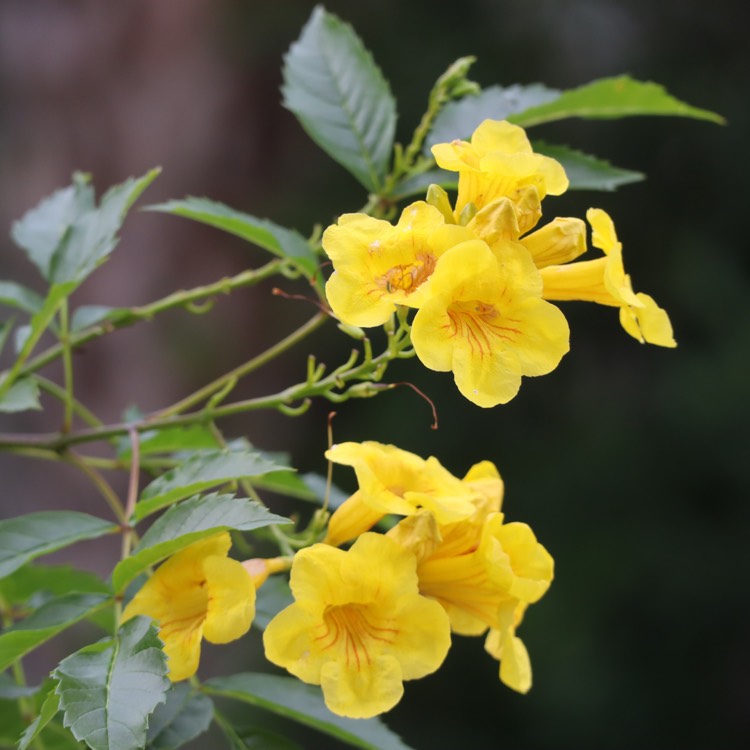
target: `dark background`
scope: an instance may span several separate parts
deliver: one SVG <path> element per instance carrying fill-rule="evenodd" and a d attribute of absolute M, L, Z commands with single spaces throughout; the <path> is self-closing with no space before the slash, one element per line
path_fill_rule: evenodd
<path fill-rule="evenodd" d="M 611 194 L 580 192 L 545 201 L 546 215 L 581 215 L 592 205 L 606 208 L 615 219 L 636 290 L 650 293 L 670 314 L 679 346 L 675 351 L 641 346 L 623 332 L 612 309 L 573 304 L 563 308 L 572 326 L 572 351 L 552 375 L 524 382 L 517 400 L 486 412 L 461 399 L 447 374 L 430 373 L 413 360 L 393 367 L 388 379 L 412 381 L 439 405 L 440 430 L 431 431 L 429 408 L 407 388 L 337 407 L 336 440 L 379 440 L 439 459 L 457 475 L 484 457 L 495 461 L 506 481 L 506 517 L 528 522 L 556 559 L 557 578 L 545 600 L 531 609 L 520 632 L 531 654 L 536 684 L 528 696 L 518 696 L 498 683 L 496 664 L 483 653 L 480 639 L 458 639 L 439 674 L 407 686 L 405 699 L 386 719 L 414 748 L 732 748 L 750 742 L 747 565 L 748 354 L 750 307 L 747 303 L 748 45 L 739 2 L 560 0 L 430 2 L 330 1 L 326 7 L 352 23 L 380 65 L 399 103 L 398 139 L 408 142 L 434 79 L 459 55 L 477 55 L 472 77 L 484 85 L 538 82 L 563 89 L 622 72 L 664 84 L 676 97 L 727 116 L 728 126 L 668 118 L 562 123 L 533 130 L 533 136 L 568 144 L 648 175 L 648 180 Z M 315 148 L 279 100 L 281 58 L 309 15 L 314 3 L 199 0 L 112 3 L 5 0 L 0 9 L 0 278 L 21 280 L 41 290 L 40 280 L 7 235 L 11 222 L 45 195 L 68 183 L 72 170 L 90 171 L 99 190 L 160 163 L 165 171 L 146 194 L 145 203 L 202 194 L 307 233 L 367 200 L 352 178 Z M 275 341 L 313 312 L 305 303 L 274 298 L 269 285 L 220 300 L 210 316 L 177 313 L 90 345 L 75 361 L 78 394 L 101 416 L 115 421 L 130 403 L 146 411 L 167 405 Z M 75 295 L 78 303 L 131 306 L 259 264 L 264 255 L 242 242 L 175 217 L 134 212 L 115 256 Z M 100 513 L 99 500 L 71 470 L 0 454 L 0 505 L 4 516 L 24 510 L 73 506 Z M 225 424 L 229 435 L 245 435 L 262 449 L 289 450 L 300 469 L 323 472 L 327 404 L 319 404 L 301 419 L 254 413 Z M 299 380 L 308 350 L 335 366 L 351 346 L 330 324 L 297 351 L 238 387 L 236 396 L 260 395 Z M 231 648 L 212 650 L 206 673 L 258 662 L 248 638 Z M 51 403 L 49 413 L 0 417 L 7 430 L 56 429 L 60 411 Z M 115 551 L 85 544 L 73 551 L 80 566 L 109 571 Z M 341 469 L 336 480 L 348 487 L 351 477 Z"/>

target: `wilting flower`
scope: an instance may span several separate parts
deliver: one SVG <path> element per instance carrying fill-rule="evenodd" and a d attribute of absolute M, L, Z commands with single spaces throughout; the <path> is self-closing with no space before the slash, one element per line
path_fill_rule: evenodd
<path fill-rule="evenodd" d="M 386 514 L 410 516 L 423 507 L 430 510 L 440 522 L 448 522 L 467 517 L 473 510 L 474 490 L 447 471 L 434 456 L 426 459 L 393 446 L 370 441 L 360 443 L 348 442 L 335 445 L 325 454 L 330 461 L 353 467 L 360 488 L 337 509 L 331 517 L 325 542 L 336 547 L 368 530 Z"/>
<path fill-rule="evenodd" d="M 248 631 L 255 613 L 255 586 L 241 563 L 227 557 L 231 544 L 230 534 L 225 532 L 193 544 L 172 556 L 155 571 L 123 611 L 123 621 L 138 615 L 147 615 L 157 622 L 168 660 L 169 676 L 172 681 L 183 680 L 193 675 L 198 667 L 202 637 L 211 643 L 222 644 L 238 639 Z"/>
<path fill-rule="evenodd" d="M 667 347 L 676 347 L 668 314 L 648 295 L 634 292 L 629 275 L 625 273 L 622 257 L 622 246 L 617 238 L 613 222 L 607 213 L 600 209 L 589 209 L 587 216 L 592 228 L 592 244 L 604 252 L 604 256 L 594 260 L 582 261 L 565 265 L 551 265 L 541 270 L 544 287 L 543 297 L 550 300 L 561 301 L 575 300 L 590 301 L 619 308 L 621 326 L 632 336 L 641 342 Z"/>
<path fill-rule="evenodd" d="M 460 244 L 444 254 L 431 279 L 430 295 L 416 314 L 411 331 L 412 342 L 418 357 L 428 368 L 438 371 L 453 371 L 456 384 L 465 397 L 479 406 L 488 407 L 507 402 L 518 393 L 522 376 L 545 375 L 555 368 L 569 348 L 569 330 L 567 321 L 558 308 L 541 299 L 541 278 L 527 251 L 517 243 L 507 242 L 498 259 L 485 242 L 475 240 Z"/>
<path fill-rule="evenodd" d="M 469 142 L 458 140 L 432 146 L 432 152 L 440 168 L 459 173 L 458 195 L 455 210 L 456 217 L 460 219 L 465 208 L 471 204 L 475 210 L 480 210 L 502 196 L 518 200 L 519 190 L 528 186 L 535 188 L 541 201 L 547 194 L 559 195 L 567 189 L 569 183 L 562 166 L 552 158 L 534 152 L 523 129 L 505 121 L 484 120 L 475 130 Z"/>
<path fill-rule="evenodd" d="M 263 635 L 266 657 L 306 683 L 321 685 L 327 707 L 336 714 L 353 718 L 368 718 L 389 710 L 399 701 L 403 693 L 403 681 L 420 678 L 437 670 L 444 660 L 450 645 L 450 630 L 447 616 L 440 605 L 418 593 L 415 558 L 409 551 L 382 535 L 365 532 L 347 552 L 324 544 L 316 544 L 297 553 L 292 566 L 290 584 L 295 601 L 271 620 Z"/>
<path fill-rule="evenodd" d="M 351 325 L 370 327 L 385 323 L 398 305 L 418 307 L 424 299 L 430 277 L 441 253 L 472 235 L 464 229 L 454 224 L 446 224 L 443 215 L 435 208 L 420 200 L 405 208 L 397 225 L 362 214 L 346 214 L 340 217 L 337 224 L 327 227 L 321 242 L 335 269 L 326 285 L 326 296 L 333 311 L 340 320 Z"/>

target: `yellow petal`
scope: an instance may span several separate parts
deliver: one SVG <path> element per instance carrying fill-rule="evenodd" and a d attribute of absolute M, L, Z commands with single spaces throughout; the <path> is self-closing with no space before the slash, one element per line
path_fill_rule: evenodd
<path fill-rule="evenodd" d="M 555 264 L 564 264 L 583 254 L 586 250 L 586 228 L 584 222 L 579 219 L 559 217 L 522 239 L 521 242 L 530 253 L 536 266 L 540 268 Z"/>
<path fill-rule="evenodd" d="M 655 303 L 652 297 L 643 293 L 638 293 L 637 298 L 642 303 L 642 307 L 620 307 L 620 322 L 624 329 L 632 336 L 642 343 L 648 343 L 665 347 L 673 348 L 677 345 L 673 335 L 672 327 L 667 313 Z"/>
<path fill-rule="evenodd" d="M 327 707 L 335 714 L 355 719 L 371 718 L 391 709 L 398 703 L 403 694 L 402 674 L 399 662 L 391 655 L 383 654 L 375 658 L 368 669 L 356 670 L 338 662 L 328 661 L 321 670 L 321 685 Z"/>
<path fill-rule="evenodd" d="M 251 578 L 240 562 L 226 557 L 210 556 L 204 561 L 203 565 L 206 576 L 206 583 L 208 598 L 204 631 L 204 637 L 210 642 L 219 644 L 231 642 L 248 632 L 255 614 L 255 587 Z"/>
<path fill-rule="evenodd" d="M 532 685 L 532 674 L 529 656 L 526 648 L 520 638 L 512 636 L 503 648 L 499 671 L 499 678 L 505 685 L 518 692 L 524 694 L 529 691 Z"/>
<path fill-rule="evenodd" d="M 270 621 L 263 634 L 264 651 L 267 659 L 272 663 L 285 669 L 304 682 L 311 684 L 320 684 L 320 674 L 323 662 L 320 658 L 320 650 L 319 643 L 316 639 L 320 632 L 319 627 L 321 620 L 295 603 L 282 610 Z"/>
<path fill-rule="evenodd" d="M 336 509 L 329 520 L 326 537 L 324 543 L 337 547 L 371 529 L 384 515 L 383 511 L 375 510 L 364 500 L 362 491 L 357 491 Z"/>

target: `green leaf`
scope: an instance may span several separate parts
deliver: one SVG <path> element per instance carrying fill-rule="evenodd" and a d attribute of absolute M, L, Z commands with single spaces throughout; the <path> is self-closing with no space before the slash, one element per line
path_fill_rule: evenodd
<path fill-rule="evenodd" d="M 41 405 L 39 400 L 40 394 L 38 385 L 33 377 L 25 377 L 15 381 L 7 391 L 0 399 L 0 412 L 11 413 L 32 410 L 41 410 Z"/>
<path fill-rule="evenodd" d="M 71 319 L 70 330 L 75 333 L 83 330 L 89 327 L 108 321 L 113 321 L 130 314 L 129 310 L 125 308 L 115 308 L 107 306 L 92 305 L 78 307 L 74 312 Z"/>
<path fill-rule="evenodd" d="M 253 728 L 248 729 L 240 729 L 238 732 L 238 738 L 242 744 L 237 746 L 243 750 L 303 750 L 302 746 L 287 737 L 267 729 Z"/>
<path fill-rule="evenodd" d="M 13 225 L 11 235 L 16 244 L 24 250 L 29 258 L 38 268 L 45 279 L 52 281 L 51 265 L 54 254 L 71 228 L 76 219 L 94 210 L 94 192 L 89 184 L 90 176 L 80 173 L 76 173 L 70 186 L 57 191 L 43 200 Z"/>
<path fill-rule="evenodd" d="M 436 118 L 425 142 L 425 151 L 429 156 L 431 146 L 440 143 L 452 142 L 455 138 L 468 140 L 478 125 L 486 119 L 502 120 L 509 119 L 515 114 L 557 99 L 561 92 L 538 84 L 532 84 L 527 86 L 515 85 L 507 87 L 495 86 L 487 87 L 477 96 L 468 96 L 456 101 L 448 102 Z"/>
<path fill-rule="evenodd" d="M 42 307 L 44 301 L 42 297 L 36 293 L 20 284 L 9 281 L 0 281 L 0 304 L 18 309 L 33 315 Z"/>
<path fill-rule="evenodd" d="M 219 447 L 216 438 L 209 428 L 202 424 L 194 424 L 184 427 L 169 427 L 156 431 L 148 431 L 140 434 L 139 449 L 141 456 L 165 453 L 169 454 L 182 451 L 194 451 L 202 449 L 215 449 Z M 130 458 L 132 447 L 129 437 L 118 443 L 117 458 Z"/>
<path fill-rule="evenodd" d="M 75 568 L 69 565 L 39 565 L 29 564 L 18 569 L 8 576 L 0 580 L 0 596 L 7 604 L 20 605 L 33 599 L 42 603 L 49 598 L 69 593 L 97 593 L 106 594 L 111 593 L 111 588 L 95 574 Z"/>
<path fill-rule="evenodd" d="M 18 685 L 9 674 L 3 673 L 0 676 L 0 700 L 16 700 L 22 697 L 29 697 L 34 695 L 41 689 L 37 686 Z"/>
<path fill-rule="evenodd" d="M 237 451 L 218 450 L 199 452 L 149 484 L 144 490 L 133 514 L 134 520 L 140 520 L 154 512 L 181 499 L 229 481 L 252 477 L 287 468 L 268 460 L 256 451 Z"/>
<path fill-rule="evenodd" d="M 64 715 L 64 725 L 70 728 L 76 739 L 86 742 L 92 750 L 137 750 L 145 745 L 149 716 L 158 704 L 164 702 L 170 683 L 167 677 L 166 657 L 162 651 L 156 628 L 147 617 L 135 617 L 124 624 L 115 638 L 107 639 L 86 647 L 63 660 L 52 675 L 60 681 L 57 690 Z"/>
<path fill-rule="evenodd" d="M 426 193 L 428 187 L 432 184 L 436 184 L 441 186 L 446 189 L 456 189 L 458 185 L 458 176 L 455 172 L 439 169 L 433 169 L 407 178 L 396 185 L 390 195 L 393 200 L 400 200 L 411 197 L 418 194 L 422 196 Z"/>
<path fill-rule="evenodd" d="M 175 750 L 206 731 L 210 725 L 214 712 L 213 703 L 209 697 L 196 692 L 186 683 L 174 684 L 167 694 L 165 703 L 157 707 L 152 716 L 149 723 L 147 747 L 151 750 Z"/>
<path fill-rule="evenodd" d="M 15 748 L 20 734 L 26 729 L 26 721 L 22 718 L 17 701 L 12 701 L 0 700 L 0 748 Z"/>
<path fill-rule="evenodd" d="M 232 495 L 220 495 L 214 494 L 206 497 L 200 496 L 193 497 L 171 508 L 152 525 L 142 538 L 137 548 L 131 556 L 119 562 L 112 573 L 112 581 L 115 591 L 119 592 L 143 571 L 160 561 L 199 540 L 229 529 L 234 529 L 246 531 L 273 524 L 288 524 L 289 520 L 271 513 L 261 505 L 245 498 L 236 498 Z"/>
<path fill-rule="evenodd" d="M 314 495 L 317 500 L 318 504 L 322 505 L 326 496 L 327 488 L 327 477 L 313 473 L 307 473 L 301 476 L 304 482 Z M 344 503 L 351 495 L 343 491 L 335 485 L 331 484 L 330 488 L 328 488 L 328 508 L 334 510 Z"/>
<path fill-rule="evenodd" d="M 0 578 L 7 575 L 31 560 L 83 540 L 94 539 L 119 530 L 117 525 L 84 513 L 73 511 L 42 511 L 1 521 L 0 522 Z"/>
<path fill-rule="evenodd" d="M 148 206 L 147 210 L 158 211 L 188 218 L 230 233 L 262 248 L 281 258 L 290 259 L 309 274 L 314 273 L 318 265 L 317 257 L 305 239 L 296 231 L 282 227 L 268 220 L 259 218 L 233 209 L 223 204 L 203 198 L 189 197 L 182 200 L 174 200 L 163 204 Z"/>
<path fill-rule="evenodd" d="M 673 97 L 659 84 L 634 80 L 627 75 L 597 80 L 583 86 L 563 92 L 557 99 L 524 110 L 510 116 L 509 120 L 523 127 L 529 127 L 571 117 L 591 119 L 609 119 L 643 115 L 688 117 L 722 124 L 726 121 L 718 114 L 691 106 Z"/>
<path fill-rule="evenodd" d="M 32 350 L 52 321 L 59 308 L 65 299 L 75 289 L 76 283 L 54 284 L 50 289 L 48 295 L 39 311 L 33 315 L 26 333 L 16 361 L 10 371 L 4 379 L 0 380 L 0 400 L 11 388 L 23 364 L 30 354 Z"/>
<path fill-rule="evenodd" d="M 352 28 L 318 6 L 285 57 L 283 94 L 285 106 L 295 114 L 310 137 L 329 155 L 348 170 L 371 192 L 378 192 L 387 171 L 395 134 L 396 105 L 387 82 Z"/>
<path fill-rule="evenodd" d="M 294 602 L 287 578 L 279 575 L 275 575 L 268 578 L 258 590 L 256 598 L 256 613 L 252 625 L 260 630 L 264 630 L 272 619 L 283 609 Z"/>
<path fill-rule="evenodd" d="M 562 164 L 570 182 L 569 189 L 584 189 L 606 191 L 612 191 L 621 186 L 646 179 L 644 174 L 638 172 L 626 170 L 612 166 L 606 161 L 565 146 L 558 146 L 536 141 L 533 146 L 535 151 L 553 158 Z"/>
<path fill-rule="evenodd" d="M 38 715 L 30 725 L 28 726 L 19 739 L 18 750 L 26 750 L 41 732 L 58 713 L 60 699 L 55 690 L 54 684 L 49 690 Z"/>
<path fill-rule="evenodd" d="M 45 603 L 26 618 L 6 630 L 0 637 L 0 670 L 4 670 L 19 658 L 64 630 L 101 608 L 111 600 L 108 596 L 99 594 L 85 594 L 71 593 Z"/>
<path fill-rule="evenodd" d="M 356 720 L 340 717 L 334 714 L 325 706 L 319 687 L 305 684 L 295 678 L 266 674 L 242 673 L 225 677 L 210 679 L 204 685 L 209 693 L 242 701 L 312 727 L 351 745 L 368 750 L 410 750 L 401 740 L 378 719 Z"/>
<path fill-rule="evenodd" d="M 13 318 L 8 321 L 0 322 L 0 354 L 2 354 L 5 344 L 11 332 L 14 322 Z"/>
<path fill-rule="evenodd" d="M 275 471 L 253 479 L 253 485 L 257 488 L 262 489 L 302 500 L 312 501 L 316 499 L 315 495 L 295 471 Z"/>

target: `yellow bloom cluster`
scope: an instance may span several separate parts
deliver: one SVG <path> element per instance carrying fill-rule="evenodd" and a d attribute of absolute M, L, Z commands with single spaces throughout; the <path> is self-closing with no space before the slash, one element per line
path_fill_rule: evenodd
<path fill-rule="evenodd" d="M 534 152 L 523 129 L 504 121 L 484 120 L 468 142 L 459 140 L 432 147 L 438 166 L 458 173 L 458 193 L 454 208 L 442 187 L 430 186 L 426 199 L 405 207 L 396 225 L 364 214 L 345 214 L 323 233 L 323 246 L 335 268 L 325 287 L 332 312 L 344 323 L 365 327 L 383 325 L 399 305 L 417 310 L 411 326 L 411 340 L 418 358 L 431 370 L 452 372 L 461 394 L 483 408 L 507 402 L 517 394 L 522 377 L 551 373 L 569 348 L 569 329 L 565 316 L 549 301 L 586 300 L 619 308 L 622 327 L 639 341 L 675 347 L 668 315 L 646 294 L 635 294 L 622 264 L 622 250 L 610 218 L 600 209 L 591 209 L 587 215 L 593 231 L 592 244 L 606 254 L 597 260 L 569 263 L 586 251 L 586 226 L 579 218 L 556 218 L 540 228 L 541 202 L 548 195 L 559 195 L 568 188 L 568 180 L 559 162 Z"/>
<path fill-rule="evenodd" d="M 295 602 L 280 612 L 267 626 L 264 636 L 266 658 L 307 682 L 321 685 L 327 706 L 337 714 L 357 718 L 371 717 L 391 709 L 403 695 L 403 681 L 419 678 L 438 670 L 449 650 L 451 633 L 476 636 L 487 633 L 486 648 L 500 663 L 500 680 L 522 693 L 531 687 L 531 671 L 527 651 L 515 633 L 526 608 L 544 595 L 553 577 L 553 560 L 525 523 L 506 523 L 502 513 L 503 483 L 494 465 L 486 460 L 474 466 L 462 480 L 452 475 L 434 458 L 423 458 L 389 445 L 367 442 L 336 445 L 326 455 L 331 461 L 354 467 L 360 488 L 333 513 L 326 541 L 299 551 L 293 561 L 290 583 Z M 369 531 L 382 517 L 395 515 L 404 517 L 384 535 Z M 335 546 L 356 538 L 347 552 Z"/>

